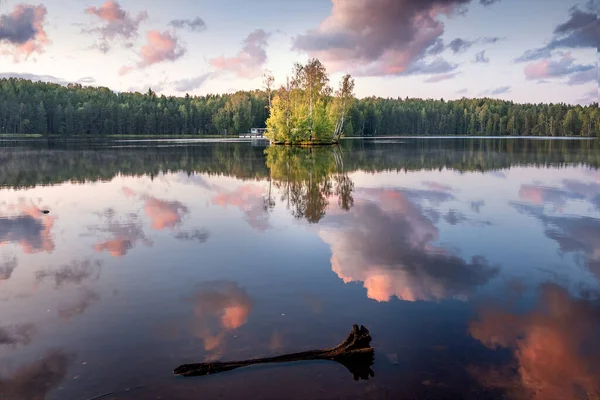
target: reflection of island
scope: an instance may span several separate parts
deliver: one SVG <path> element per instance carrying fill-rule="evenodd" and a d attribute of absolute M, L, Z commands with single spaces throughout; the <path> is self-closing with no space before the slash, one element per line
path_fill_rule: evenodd
<path fill-rule="evenodd" d="M 206 282 L 200 285 L 191 299 L 194 305 L 194 310 L 196 318 L 195 332 L 197 336 L 203 340 L 205 351 L 214 351 L 220 346 L 222 341 L 227 333 L 241 327 L 246 323 L 252 307 L 252 301 L 244 289 L 240 288 L 236 283 L 227 281 L 217 281 L 215 282 Z"/>
<path fill-rule="evenodd" d="M 17 212 L 13 214 L 5 215 L 0 214 L 0 246 L 9 243 L 18 243 L 22 248 L 25 253 L 52 252 L 55 246 L 51 233 L 55 218 L 51 216 L 42 214 L 38 209 L 33 206 L 27 206 L 21 204 L 17 206 L 9 207 L 9 209 L 16 208 Z"/>
<path fill-rule="evenodd" d="M 338 148 L 309 148 L 270 147 L 266 149 L 267 165 L 270 171 L 270 179 L 281 194 L 281 199 L 296 218 L 304 218 L 310 223 L 317 223 L 325 216 L 330 198 L 337 197 L 339 206 L 343 209 L 348 210 L 352 207 L 354 201 L 352 195 L 354 186 L 348 175 L 344 173 L 342 156 Z"/>
<path fill-rule="evenodd" d="M 362 281 L 370 298 L 379 301 L 389 301 L 392 295 L 407 301 L 426 300 L 440 300 L 446 298 L 464 299 L 478 287 L 488 282 L 498 272 L 479 256 L 467 261 L 447 250 L 433 244 L 439 237 L 439 231 L 414 199 L 421 197 L 429 198 L 427 191 L 409 191 L 364 189 L 360 191 L 350 212 L 332 211 L 319 225 L 321 238 L 331 246 L 331 262 L 333 271 L 345 282 Z"/>
<path fill-rule="evenodd" d="M 23 400 L 46 399 L 49 393 L 57 387 L 65 378 L 69 364 L 70 359 L 67 355 L 60 351 L 54 351 L 49 353 L 42 358 L 30 364 L 21 367 L 7 377 L 0 377 L 0 398 L 3 400 Z"/>
<path fill-rule="evenodd" d="M 470 323 L 470 331 L 473 337 L 491 349 L 502 348 L 511 349 L 515 362 L 499 369 L 485 370 L 472 368 L 473 374 L 487 386 L 508 391 L 511 398 L 544 400 L 561 399 L 598 399 L 600 386 L 600 305 L 597 300 L 571 297 L 564 289 L 554 285 L 542 286 L 540 298 L 534 309 L 524 314 L 518 314 L 491 308 L 482 310 L 478 320 Z"/>

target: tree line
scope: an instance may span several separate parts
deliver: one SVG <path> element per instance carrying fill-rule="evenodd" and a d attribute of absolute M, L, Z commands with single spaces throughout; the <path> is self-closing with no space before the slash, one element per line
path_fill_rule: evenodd
<path fill-rule="evenodd" d="M 231 94 L 181 97 L 158 95 L 150 89 L 145 93 L 118 93 L 104 87 L 85 87 L 79 84 L 59 85 L 14 78 L 0 79 L 0 134 L 29 134 L 77 136 L 140 135 L 235 135 L 249 132 L 250 128 L 264 128 L 269 115 L 270 89 L 238 92 Z M 600 111 L 597 103 L 587 106 L 560 104 L 523 104 L 487 98 L 477 99 L 464 99 L 454 101 L 372 97 L 363 99 L 349 98 L 343 131 L 345 136 L 430 135 L 506 136 L 600 136 Z"/>

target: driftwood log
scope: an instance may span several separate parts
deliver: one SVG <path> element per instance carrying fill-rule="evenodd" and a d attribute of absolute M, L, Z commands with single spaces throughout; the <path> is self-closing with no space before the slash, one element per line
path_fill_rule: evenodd
<path fill-rule="evenodd" d="M 276 363 L 282 363 L 312 360 L 328 360 L 338 362 L 346 367 L 353 375 L 355 380 L 363 379 L 367 380 L 375 375 L 371 368 L 374 362 L 374 349 L 369 345 L 372 339 L 368 329 L 363 326 L 354 325 L 352 331 L 344 341 L 337 346 L 329 349 L 315 350 L 272 357 L 247 360 L 243 361 L 199 363 L 182 365 L 174 369 L 174 374 L 186 377 L 209 375 L 233 370 L 239 368 L 257 364 Z"/>

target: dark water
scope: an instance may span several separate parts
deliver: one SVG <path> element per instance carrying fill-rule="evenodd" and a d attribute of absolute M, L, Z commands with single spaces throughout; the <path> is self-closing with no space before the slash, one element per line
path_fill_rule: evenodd
<path fill-rule="evenodd" d="M 600 145 L 592 140 L 400 139 L 375 141 L 348 140 L 338 149 L 291 150 L 247 142 L 100 142 L 0 142 L 0 396 L 1 400 L 64 399 L 84 400 L 112 392 L 102 399 L 600 399 Z M 178 364 L 211 360 L 237 360 L 333 346 L 345 338 L 354 323 L 363 324 L 371 331 L 375 350 L 374 377 L 359 381 L 341 364 L 326 361 L 255 367 L 189 380 L 172 375 Z"/>

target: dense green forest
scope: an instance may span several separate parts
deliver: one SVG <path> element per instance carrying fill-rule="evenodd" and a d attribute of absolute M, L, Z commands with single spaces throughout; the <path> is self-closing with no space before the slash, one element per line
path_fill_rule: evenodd
<path fill-rule="evenodd" d="M 75 141 L 54 139 L 34 140 L 24 146 L 23 142 L 0 141 L 0 187 L 20 188 L 74 182 L 107 181 L 119 175 L 132 176 L 157 176 L 162 173 L 225 175 L 245 180 L 265 180 L 271 177 L 275 183 L 298 180 L 305 181 L 311 168 L 317 182 L 326 174 L 358 171 L 408 171 L 449 169 L 461 172 L 488 172 L 520 166 L 559 167 L 582 165 L 594 168 L 600 168 L 600 146 L 596 140 L 516 140 L 507 138 L 498 140 L 480 139 L 451 139 L 405 140 L 393 143 L 380 143 L 376 141 L 350 140 L 341 142 L 338 153 L 333 151 L 316 158 L 321 168 L 304 159 L 310 151 L 305 149 L 287 152 L 263 146 L 252 146 L 241 142 L 189 143 L 179 146 L 157 146 L 129 147 L 115 140 L 79 140 Z M 293 166 L 293 172 L 280 166 Z"/>
<path fill-rule="evenodd" d="M 265 90 L 219 95 L 173 97 L 159 96 L 151 90 L 146 93 L 117 93 L 102 87 L 84 87 L 78 84 L 60 85 L 10 78 L 0 80 L 0 134 L 86 135 L 91 136 L 120 135 L 218 135 L 246 133 L 252 127 L 263 128 L 269 115 L 269 96 Z M 423 135 L 443 135 L 596 136 L 600 137 L 600 111 L 597 103 L 586 107 L 561 104 L 522 104 L 492 99 L 465 99 L 453 101 L 438 100 L 365 98 L 352 100 L 343 128 L 345 136 Z"/>

